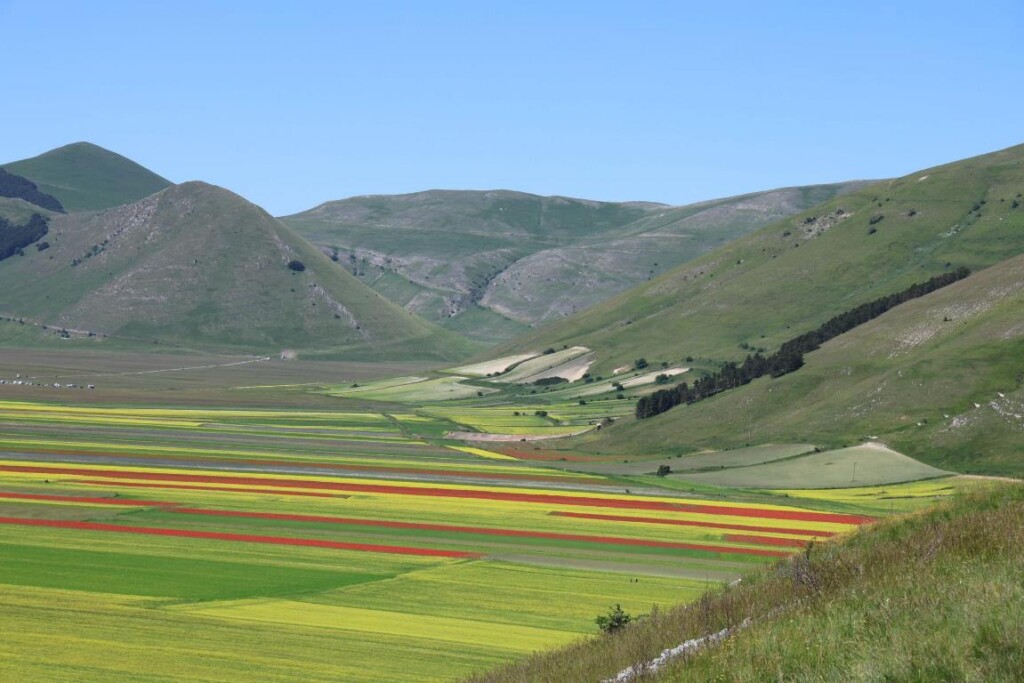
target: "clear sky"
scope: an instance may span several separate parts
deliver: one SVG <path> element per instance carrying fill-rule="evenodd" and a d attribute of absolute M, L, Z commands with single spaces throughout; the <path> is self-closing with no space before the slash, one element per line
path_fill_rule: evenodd
<path fill-rule="evenodd" d="M 803 2 L 556 2 L 106 2 L 0 0 L 4 102 L 0 112 L 0 161 L 20 159 L 72 141 L 89 140 L 136 160 L 173 181 L 200 179 L 226 186 L 279 215 L 299 211 L 327 200 L 359 194 L 407 192 L 432 188 L 509 189 L 601 199 L 683 203 L 779 186 L 891 176 L 1024 142 L 1024 3 L 1020 0 Z"/>

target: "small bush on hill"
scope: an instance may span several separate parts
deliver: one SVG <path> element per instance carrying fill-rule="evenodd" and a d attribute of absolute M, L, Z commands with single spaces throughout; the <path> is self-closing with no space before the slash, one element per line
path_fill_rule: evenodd
<path fill-rule="evenodd" d="M 292 260 L 288 262 L 287 267 L 291 270 L 297 272 L 301 272 L 306 269 L 305 265 L 300 261 L 296 260 Z"/>
<path fill-rule="evenodd" d="M 617 632 L 632 621 L 632 617 L 627 613 L 623 611 L 619 603 L 610 608 L 607 614 L 601 615 L 595 618 L 595 622 L 600 629 L 605 633 L 610 634 Z"/>

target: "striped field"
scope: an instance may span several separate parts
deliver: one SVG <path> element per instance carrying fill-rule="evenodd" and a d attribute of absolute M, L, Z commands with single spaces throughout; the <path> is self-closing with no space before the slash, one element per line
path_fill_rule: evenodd
<path fill-rule="evenodd" d="M 847 490 L 840 499 L 810 490 L 762 494 L 759 503 L 729 497 L 699 498 L 665 489 L 628 489 L 615 476 L 554 470 L 506 454 L 443 440 L 456 415 L 446 411 L 398 412 L 95 406 L 0 401 L 0 598 L 5 636 L 0 642 L 0 678 L 7 680 L 283 680 L 410 681 L 447 680 L 595 633 L 594 617 L 616 603 L 634 614 L 696 598 L 708 583 L 732 580 L 747 569 L 856 528 L 886 511 L 869 490 Z M 452 407 L 484 424 L 495 409 Z M 943 495 L 937 488 L 921 489 L 913 496 Z"/>

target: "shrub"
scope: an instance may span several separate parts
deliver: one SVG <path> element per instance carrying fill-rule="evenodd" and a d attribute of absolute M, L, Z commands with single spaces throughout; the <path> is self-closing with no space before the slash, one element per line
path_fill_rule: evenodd
<path fill-rule="evenodd" d="M 536 411 L 535 411 L 534 415 L 540 417 L 547 417 L 549 413 L 545 410 L 538 410 Z"/>
<path fill-rule="evenodd" d="M 666 464 L 661 464 L 657 470 L 656 475 L 660 477 L 664 477 L 671 473 L 671 467 Z"/>
<path fill-rule="evenodd" d="M 300 261 L 296 260 L 292 260 L 288 262 L 287 267 L 291 270 L 297 272 L 301 272 L 305 270 L 305 265 Z"/>
<path fill-rule="evenodd" d="M 619 603 L 610 608 L 607 614 L 601 615 L 595 618 L 595 622 L 602 632 L 612 634 L 620 630 L 630 622 L 632 618 L 629 614 L 623 611 Z"/>

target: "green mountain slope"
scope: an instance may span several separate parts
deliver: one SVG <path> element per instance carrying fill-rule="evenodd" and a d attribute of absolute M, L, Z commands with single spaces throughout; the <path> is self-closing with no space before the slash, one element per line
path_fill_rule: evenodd
<path fill-rule="evenodd" d="M 593 372 L 602 375 L 639 357 L 675 363 L 691 356 L 697 365 L 715 366 L 723 360 L 742 359 L 748 347 L 774 350 L 786 339 L 813 328 L 834 315 L 879 296 L 891 293 L 950 268 L 963 265 L 978 270 L 1024 251 L 1024 145 L 1007 150 L 915 173 L 900 179 L 873 184 L 756 231 L 572 318 L 542 328 L 494 351 L 494 356 L 530 349 L 581 344 L 597 350 L 600 359 Z"/>
<path fill-rule="evenodd" d="M 324 204 L 312 210 L 282 219 L 383 294 L 404 307 L 447 326 L 488 341 L 504 340 L 528 328 L 571 315 L 776 219 L 790 215 L 860 185 L 849 183 L 772 191 L 678 207 L 647 203 L 612 203 L 502 191 L 430 191 L 406 195 L 358 197 Z"/>
<path fill-rule="evenodd" d="M 68 212 L 103 209 L 130 203 L 168 187 L 172 183 L 140 165 L 120 155 L 89 143 L 81 142 L 61 147 L 32 158 L 0 165 L 11 173 L 27 178 L 36 184 L 41 191 L 57 198 Z"/>
<path fill-rule="evenodd" d="M 472 349 L 464 340 L 397 307 L 353 277 L 258 207 L 225 190 L 197 181 L 172 187 L 128 205 L 102 211 L 52 217 L 47 239 L 52 246 L 45 251 L 27 250 L 25 256 L 0 261 L 0 313 L 58 327 L 107 335 L 123 343 L 159 343 L 207 348 L 275 353 L 287 347 L 308 354 L 355 359 L 418 358 L 446 359 L 464 357 Z M 301 273 L 286 266 L 293 259 L 305 265 Z"/>
<path fill-rule="evenodd" d="M 1024 254 L 981 271 L 957 283 L 896 307 L 878 318 L 836 338 L 806 356 L 807 365 L 795 372 L 775 379 L 767 377 L 692 405 L 680 406 L 653 418 L 622 425 L 583 447 L 603 452 L 677 453 L 688 448 L 741 446 L 747 443 L 803 440 L 840 447 L 874 438 L 916 458 L 953 471 L 1024 475 L 1024 309 Z"/>
<path fill-rule="evenodd" d="M 4 197 L 0 197 L 0 217 L 8 220 L 14 223 L 19 224 L 26 222 L 33 214 L 38 214 L 48 218 L 57 215 L 57 212 L 49 211 L 29 202 L 19 198 Z"/>

